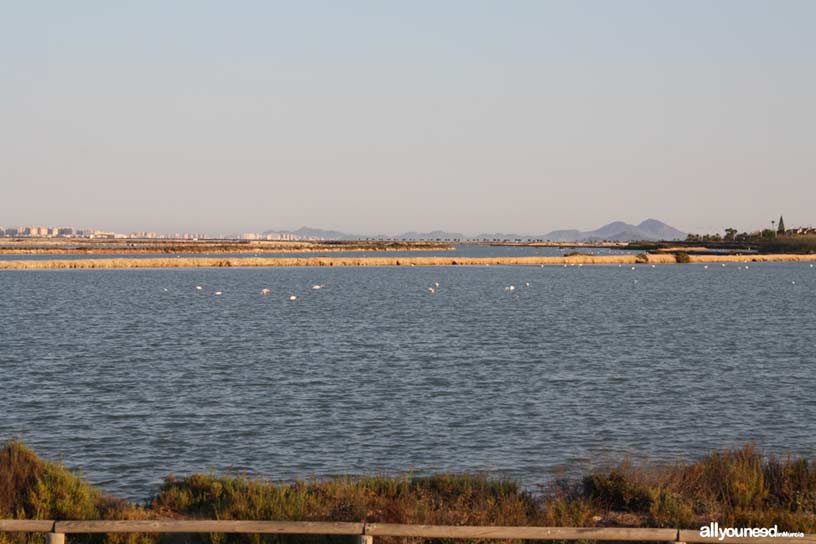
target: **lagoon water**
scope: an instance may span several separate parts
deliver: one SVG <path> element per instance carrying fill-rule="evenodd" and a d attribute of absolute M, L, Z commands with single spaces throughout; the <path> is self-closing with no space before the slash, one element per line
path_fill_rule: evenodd
<path fill-rule="evenodd" d="M 60 459 L 106 490 L 133 499 L 146 499 L 166 474 L 228 470 L 275 479 L 343 474 L 484 470 L 532 485 L 631 455 L 666 461 L 751 442 L 771 452 L 816 455 L 816 269 L 802 263 L 751 263 L 749 269 L 701 265 L 544 267 L 434 267 L 0 271 L 0 439 L 20 437 L 46 458 Z M 435 295 L 426 289 L 439 282 Z"/>

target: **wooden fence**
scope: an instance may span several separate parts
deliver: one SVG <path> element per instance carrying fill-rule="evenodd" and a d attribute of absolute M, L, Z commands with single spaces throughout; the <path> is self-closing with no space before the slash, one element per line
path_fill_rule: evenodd
<path fill-rule="evenodd" d="M 497 526 L 439 526 L 379 523 L 200 520 L 81 521 L 27 520 L 0 520 L 0 532 L 45 532 L 47 544 L 65 544 L 65 534 L 113 533 L 227 533 L 313 535 L 343 535 L 357 537 L 359 544 L 372 544 L 374 537 L 408 537 L 420 539 L 467 539 L 490 540 L 601 541 L 736 544 L 816 544 L 816 534 L 806 534 L 802 537 L 730 538 L 701 537 L 698 530 L 635 528 L 601 528 Z"/>

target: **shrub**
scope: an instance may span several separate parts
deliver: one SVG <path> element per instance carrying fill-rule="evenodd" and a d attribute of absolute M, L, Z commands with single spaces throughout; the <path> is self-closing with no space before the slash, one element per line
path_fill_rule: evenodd
<path fill-rule="evenodd" d="M 684 252 L 678 252 L 674 255 L 677 263 L 685 264 L 690 263 L 690 257 L 688 253 Z"/>
<path fill-rule="evenodd" d="M 809 460 L 766 458 L 752 446 L 710 454 L 694 462 L 661 465 L 622 463 L 611 468 L 594 470 L 582 478 L 554 482 L 534 493 L 511 481 L 491 478 L 481 474 L 442 474 L 430 476 L 366 476 L 278 483 L 232 475 L 195 474 L 179 479 L 168 477 L 145 508 L 105 495 L 60 464 L 45 462 L 20 442 L 12 441 L 0 450 L 0 518 L 81 519 L 216 519 L 356 521 L 451 525 L 507 525 L 667 527 L 694 528 L 712 521 L 730 525 L 768 526 L 778 524 L 781 530 L 816 532 L 816 468 Z M 342 543 L 351 539 L 342 537 L 266 535 L 75 535 L 70 540 L 78 544 L 182 542 L 308 544 Z M 42 536 L 0 535 L 0 544 L 42 543 Z"/>
<path fill-rule="evenodd" d="M 0 451 L 0 518 L 72 520 L 95 519 L 146 519 L 149 515 L 144 510 L 123 500 L 103 495 L 99 490 L 86 482 L 77 474 L 66 469 L 63 465 L 44 461 L 20 441 L 11 440 Z M 114 544 L 144 542 L 155 538 L 137 534 L 122 535 L 72 535 L 71 542 L 92 543 L 106 542 Z M 44 541 L 43 535 L 28 534 L 5 535 L 0 532 L 0 544 L 14 544 L 26 542 L 39 543 Z"/>
<path fill-rule="evenodd" d="M 605 509 L 628 512 L 639 512 L 648 511 L 651 505 L 651 499 L 648 490 L 637 484 L 620 469 L 614 469 L 608 473 L 593 474 L 584 478 L 584 495 L 588 500 L 596 502 Z"/>

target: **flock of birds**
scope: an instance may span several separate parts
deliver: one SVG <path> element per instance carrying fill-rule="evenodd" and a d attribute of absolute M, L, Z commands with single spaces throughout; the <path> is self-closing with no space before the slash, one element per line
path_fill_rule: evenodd
<path fill-rule="evenodd" d="M 263 288 L 259 293 L 264 296 L 269 296 L 272 291 L 268 288 Z M 320 290 L 326 286 L 322 284 L 316 284 L 312 286 L 312 290 Z M 296 301 L 298 298 L 296 294 L 292 294 L 288 296 L 288 300 L 292 301 Z M 223 295 L 223 291 L 214 291 L 213 294 L 215 296 L 219 296 Z M 204 287 L 200 285 L 196 285 L 195 288 L 198 291 L 203 291 Z M 165 287 L 164 292 L 169 291 Z"/>
<path fill-rule="evenodd" d="M 435 295 L 440 287 L 440 282 L 434 282 L 432 286 L 427 287 L 427 292 L 431 295 Z M 517 288 L 512 284 L 504 287 L 504 291 L 510 294 L 514 294 Z M 273 292 L 268 288 L 263 288 L 259 293 L 264 296 L 268 296 Z M 319 290 L 324 288 L 325 284 L 313 284 L 311 290 Z M 749 270 L 749 265 L 737 265 L 737 270 Z M 299 296 L 292 294 L 288 298 L 289 301 L 297 301 Z M 580 263 L 576 264 L 563 264 L 564 267 L 573 266 L 581 267 L 584 265 Z M 223 291 L 213 291 L 213 296 L 219 296 L 223 295 Z M 196 285 L 194 289 L 201 291 L 204 289 L 202 285 Z M 524 287 L 528 288 L 532 285 L 528 282 L 524 282 Z M 709 265 L 707 264 L 703 266 L 704 271 L 709 269 Z M 638 267 L 632 265 L 631 270 L 635 271 Z M 721 267 L 726 267 L 726 263 L 721 263 Z M 656 268 L 656 265 L 650 264 L 651 268 Z M 809 267 L 814 269 L 814 264 L 810 264 Z M 791 284 L 795 285 L 796 281 L 791 281 Z M 544 264 L 540 266 L 544 269 Z M 167 292 L 167 288 L 162 289 Z M 619 264 L 618 267 L 624 266 Z"/>

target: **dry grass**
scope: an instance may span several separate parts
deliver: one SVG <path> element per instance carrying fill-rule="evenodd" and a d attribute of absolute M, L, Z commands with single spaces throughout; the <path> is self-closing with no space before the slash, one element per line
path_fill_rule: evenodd
<path fill-rule="evenodd" d="M 709 255 L 690 255 L 691 262 L 695 263 L 718 263 L 741 262 L 816 262 L 816 254 L 760 254 L 738 255 L 723 255 L 711 254 Z"/>
<path fill-rule="evenodd" d="M 771 526 L 776 524 L 789 530 L 816 532 L 816 465 L 804 459 L 765 457 L 753 447 L 747 446 L 738 450 L 715 452 L 695 462 L 661 466 L 622 464 L 610 470 L 589 475 L 583 479 L 583 486 L 576 500 L 580 503 L 589 503 L 606 513 L 604 522 L 612 524 L 624 514 L 637 514 L 641 526 L 695 528 L 714 520 L 725 526 Z"/>
<path fill-rule="evenodd" d="M 0 270 L 55 269 L 108 269 L 131 268 L 188 268 L 211 267 L 265 267 L 336 266 L 341 267 L 382 266 L 454 266 L 517 265 L 536 266 L 583 264 L 587 265 L 644 264 L 674 264 L 680 262 L 703 263 L 752 262 L 816 262 L 816 255 L 791 254 L 747 255 L 691 255 L 678 261 L 677 254 L 642 253 L 638 255 L 628 254 L 595 256 L 579 254 L 564 256 L 494 257 L 486 258 L 450 257 L 322 257 L 266 258 L 228 257 L 210 258 L 121 258 L 54 260 L 0 260 Z"/>
<path fill-rule="evenodd" d="M 634 264 L 640 262 L 667 264 L 676 262 L 673 255 L 655 255 L 651 254 L 646 257 L 631 255 L 597 256 L 578 255 L 568 257 L 552 256 L 478 258 L 456 257 L 332 257 L 284 258 L 143 258 L 48 260 L 0 260 L 0 269 L 82 269 L 105 268 L 168 268 L 213 267 L 271 267 L 322 266 L 356 267 L 365 266 L 441 266 L 464 265 L 470 266 L 499 265 L 553 265 L 576 264 Z"/>
<path fill-rule="evenodd" d="M 816 532 L 816 464 L 803 458 L 768 458 L 752 447 L 709 454 L 700 460 L 668 465 L 622 463 L 607 469 L 593 471 L 580 479 L 555 483 L 538 493 L 532 493 L 515 482 L 471 474 L 443 474 L 427 477 L 402 476 L 398 477 L 375 476 L 277 483 L 238 476 L 196 474 L 180 479 L 168 477 L 156 494 L 141 507 L 106 496 L 57 463 L 44 462 L 20 442 L 9 442 L 0 452 L 0 518 L 38 519 L 194 519 L 352 521 L 453 525 L 571 526 L 609 526 L 695 528 L 715 520 L 726 526 L 778 526 L 782 530 Z M 319 544 L 349 540 L 341 537 L 301 537 L 237 535 L 183 536 L 184 542 L 262 542 Z M 179 542 L 179 536 L 138 535 L 74 536 L 70 540 L 85 543 L 110 542 L 114 544 L 165 541 Z M 17 544 L 29 541 L 42 542 L 40 537 L 0 534 L 0 542 Z"/>
<path fill-rule="evenodd" d="M 43 461 L 30 449 L 19 441 L 10 441 L 0 451 L 0 518 L 25 519 L 83 520 L 88 519 L 147 519 L 150 513 L 123 500 L 108 496 L 86 482 L 77 474 L 68 470 L 60 464 Z M 112 535 L 108 537 L 84 537 L 71 539 L 90 543 L 104 540 L 113 544 L 135 544 L 149 539 L 143 535 Z M 44 536 L 35 534 L 0 534 L 0 544 L 44 543 Z"/>

